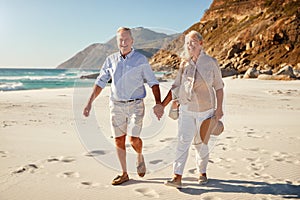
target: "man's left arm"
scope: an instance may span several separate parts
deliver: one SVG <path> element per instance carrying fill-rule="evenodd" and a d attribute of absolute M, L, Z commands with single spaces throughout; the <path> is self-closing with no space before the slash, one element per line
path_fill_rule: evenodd
<path fill-rule="evenodd" d="M 159 121 L 162 116 L 163 116 L 164 112 L 164 108 L 161 103 L 161 95 L 159 85 L 153 85 L 152 88 L 152 92 L 154 96 L 156 104 L 153 108 L 153 110 Z"/>
<path fill-rule="evenodd" d="M 152 92 L 154 96 L 156 104 L 161 104 L 161 95 L 159 85 L 153 85 L 152 88 Z"/>
<path fill-rule="evenodd" d="M 159 121 L 161 117 L 162 117 L 164 112 L 164 108 L 161 103 L 161 95 L 160 90 L 159 83 L 155 76 L 153 71 L 152 70 L 150 65 L 146 59 L 145 57 L 145 63 L 143 66 L 143 76 L 146 80 L 148 84 L 151 88 L 155 99 L 155 107 L 154 105 L 153 110 Z"/>

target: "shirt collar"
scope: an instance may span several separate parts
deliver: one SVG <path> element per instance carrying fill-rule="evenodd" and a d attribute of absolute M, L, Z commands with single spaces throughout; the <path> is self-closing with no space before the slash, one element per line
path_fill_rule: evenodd
<path fill-rule="evenodd" d="M 136 49 L 132 48 L 129 54 L 126 55 L 126 58 L 128 58 L 132 57 L 133 53 L 134 55 L 135 50 Z M 119 50 L 119 57 L 122 58 L 123 58 L 121 53 Z"/>
<path fill-rule="evenodd" d="M 190 64 L 191 63 L 195 65 L 197 65 L 200 61 L 201 57 L 205 56 L 206 54 L 204 50 L 202 49 L 200 53 L 196 62 L 195 64 L 191 58 L 190 60 Z"/>

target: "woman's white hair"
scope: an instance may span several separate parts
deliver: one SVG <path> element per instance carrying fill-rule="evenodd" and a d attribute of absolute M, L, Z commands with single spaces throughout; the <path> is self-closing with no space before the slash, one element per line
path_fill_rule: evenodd
<path fill-rule="evenodd" d="M 199 41 L 203 41 L 203 39 L 202 35 L 198 32 L 194 30 L 191 31 L 187 34 L 185 36 L 184 49 L 181 55 L 182 58 L 186 60 L 190 60 L 191 57 L 190 56 L 188 50 L 187 44 L 187 40 L 191 37 L 196 37 Z"/>

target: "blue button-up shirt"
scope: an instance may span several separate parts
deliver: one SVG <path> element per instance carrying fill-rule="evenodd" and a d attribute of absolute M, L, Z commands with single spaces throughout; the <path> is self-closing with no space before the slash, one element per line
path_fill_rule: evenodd
<path fill-rule="evenodd" d="M 95 84 L 102 88 L 104 88 L 109 80 L 112 79 L 111 88 L 111 100 L 116 101 L 124 101 L 134 99 L 140 99 L 146 97 L 146 92 L 144 84 L 144 81 L 146 81 L 150 88 L 154 85 L 158 85 L 159 83 L 156 78 L 146 57 L 133 49 L 124 59 L 119 52 L 113 54 L 107 57 L 100 72 L 100 73 L 95 82 Z"/>

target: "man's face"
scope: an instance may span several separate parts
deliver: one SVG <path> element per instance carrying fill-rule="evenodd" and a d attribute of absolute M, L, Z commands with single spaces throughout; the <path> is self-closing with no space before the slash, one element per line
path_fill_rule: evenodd
<path fill-rule="evenodd" d="M 117 34 L 117 41 L 119 49 L 120 50 L 122 55 L 127 55 L 131 50 L 133 44 L 133 40 L 129 32 L 130 31 L 122 31 L 118 33 Z"/>

